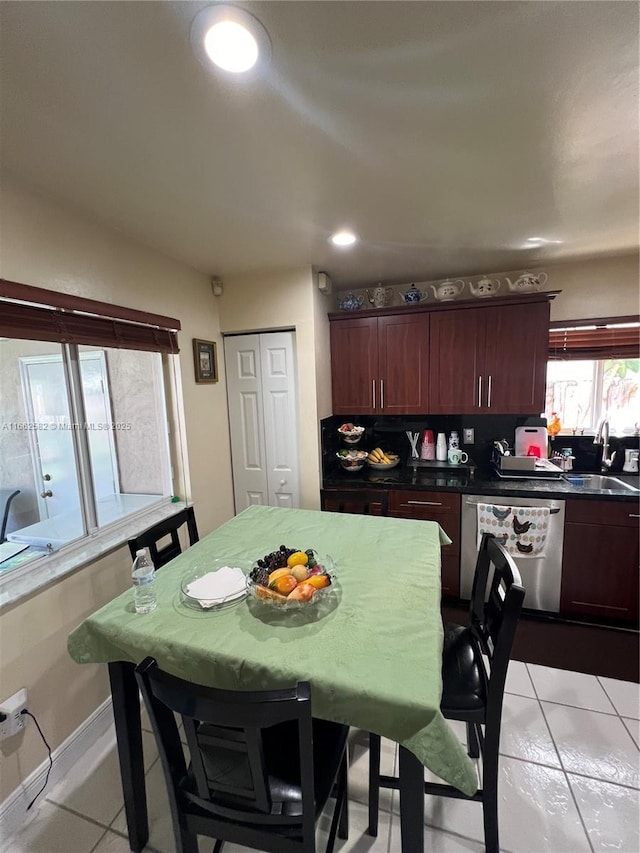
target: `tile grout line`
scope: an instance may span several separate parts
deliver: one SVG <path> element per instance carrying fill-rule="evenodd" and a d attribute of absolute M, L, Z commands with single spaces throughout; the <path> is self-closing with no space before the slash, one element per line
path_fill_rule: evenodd
<path fill-rule="evenodd" d="M 530 672 L 529 676 L 532 682 L 534 691 L 542 714 L 550 736 L 560 762 L 561 769 L 565 777 L 565 780 L 585 834 L 590 850 L 595 853 L 595 850 L 581 811 L 579 807 L 575 793 L 571 785 L 567 771 L 562 760 L 562 758 L 554 737 L 537 690 L 536 685 Z M 525 664 L 528 672 L 528 664 Z"/>
<path fill-rule="evenodd" d="M 102 842 L 110 831 L 111 830 L 107 829 L 105 831 L 100 837 L 94 846 L 90 849 L 89 853 L 93 853 Z"/>
<path fill-rule="evenodd" d="M 627 731 L 635 744 L 635 740 L 628 730 L 627 726 L 625 724 L 624 719 L 622 715 L 619 711 L 613 700 L 600 680 L 599 676 L 595 676 L 597 680 L 605 694 L 614 708 L 616 715 L 620 721 L 624 729 Z M 640 745 L 636 744 L 636 745 L 640 751 Z"/>
<path fill-rule="evenodd" d="M 88 815 L 86 815 L 67 805 L 45 798 L 44 802 L 46 802 L 55 807 L 63 811 L 106 831 L 112 831 L 109 825 L 106 825 L 100 821 Z M 100 839 L 101 841 L 105 834 L 104 832 Z M 91 850 L 95 849 L 95 844 L 94 846 Z M 117 831 L 113 830 L 115 832 L 120 835 Z"/>

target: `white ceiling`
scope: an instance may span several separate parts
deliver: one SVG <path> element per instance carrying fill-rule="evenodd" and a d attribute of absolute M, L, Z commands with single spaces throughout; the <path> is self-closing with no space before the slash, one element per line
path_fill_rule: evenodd
<path fill-rule="evenodd" d="M 256 14 L 270 33 L 274 54 L 268 75 L 252 81 L 208 70 L 197 61 L 188 43 L 190 23 L 204 2 L 58 2 L 1 3 L 2 165 L 8 172 L 206 273 L 221 276 L 305 264 L 327 271 L 338 289 L 380 281 L 394 283 L 521 268 L 548 262 L 638 249 L 638 4 L 633 2 L 251 2 L 239 4 Z M 330 232 L 346 224 L 356 231 L 361 241 L 349 251 L 328 244 Z M 562 240 L 563 244 L 522 249 L 530 235 Z"/>

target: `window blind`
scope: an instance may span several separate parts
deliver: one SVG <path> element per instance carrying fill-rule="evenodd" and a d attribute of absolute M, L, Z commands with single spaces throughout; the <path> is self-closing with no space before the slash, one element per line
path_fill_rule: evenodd
<path fill-rule="evenodd" d="M 0 279 L 0 336 L 24 339 L 170 353 L 178 353 L 177 331 L 181 328 L 180 321 L 176 319 L 46 289 Z"/>
<path fill-rule="evenodd" d="M 550 324 L 549 345 L 549 360 L 627 359 L 640 358 L 640 317 L 636 316 L 601 318 L 578 321 L 555 321 Z"/>

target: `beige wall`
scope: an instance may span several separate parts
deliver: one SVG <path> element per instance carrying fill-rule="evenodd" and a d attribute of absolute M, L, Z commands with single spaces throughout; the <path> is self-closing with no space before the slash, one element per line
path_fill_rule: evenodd
<path fill-rule="evenodd" d="M 318 291 L 311 267 L 285 269 L 262 275 L 224 278 L 224 294 L 220 298 L 220 325 L 222 332 L 253 332 L 273 329 L 294 328 L 296 333 L 296 353 L 298 377 L 301 506 L 310 509 L 319 508 L 320 476 L 320 459 L 318 419 L 330 413 L 330 390 L 327 386 L 327 374 L 329 354 L 327 313 L 330 305 Z M 324 357 L 325 365 L 318 367 L 318 359 Z M 320 388 L 320 400 L 316 388 Z"/>
<path fill-rule="evenodd" d="M 550 277 L 545 290 L 561 290 L 562 292 L 551 304 L 551 320 L 562 320 L 632 315 L 640 313 L 639 266 L 639 255 L 634 253 L 623 255 L 545 267 Z"/>
<path fill-rule="evenodd" d="M 233 516 L 225 381 L 212 385 L 195 385 L 191 341 L 195 337 L 221 342 L 217 304 L 211 292 L 209 278 L 136 243 L 104 225 L 57 206 L 9 181 L 2 186 L 2 218 L 0 236 L 1 277 L 176 317 L 181 320 L 179 371 L 184 403 L 183 417 L 191 466 L 187 473 L 201 536 Z M 23 686 L 28 689 L 29 703 L 54 749 L 109 695 L 104 667 L 73 664 L 66 651 L 66 636 L 82 619 L 127 587 L 130 583 L 128 550 L 121 548 L 2 611 L 0 622 L 0 697 L 7 697 Z M 0 803 L 43 761 L 41 741 L 31 729 L 1 745 Z"/>
<path fill-rule="evenodd" d="M 330 331 L 328 314 L 333 308 L 330 297 L 320 292 L 317 286 L 317 271 L 313 277 L 313 307 L 315 350 L 316 386 L 318 413 L 319 419 L 330 416 L 332 412 L 331 364 L 330 345 Z"/>

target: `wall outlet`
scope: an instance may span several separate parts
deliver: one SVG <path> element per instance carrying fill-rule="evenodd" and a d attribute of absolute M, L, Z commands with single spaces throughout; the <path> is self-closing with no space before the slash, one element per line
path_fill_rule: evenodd
<path fill-rule="evenodd" d="M 474 428 L 464 428 L 463 431 L 463 444 L 474 444 Z"/>
<path fill-rule="evenodd" d="M 0 713 L 7 716 L 0 723 L 0 740 L 13 736 L 25 728 L 26 716 L 21 713 L 27 706 L 27 692 L 24 687 L 8 699 L 0 702 Z"/>

